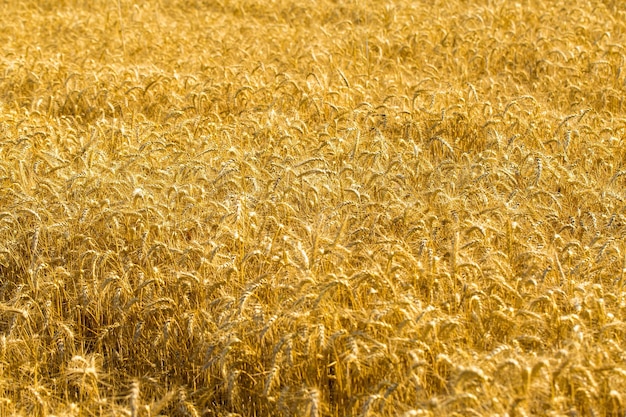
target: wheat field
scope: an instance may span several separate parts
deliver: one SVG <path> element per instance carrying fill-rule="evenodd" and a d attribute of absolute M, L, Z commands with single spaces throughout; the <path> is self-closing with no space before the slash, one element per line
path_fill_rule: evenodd
<path fill-rule="evenodd" d="M 0 64 L 0 416 L 514 416 L 623 416 L 626 412 L 626 86 L 626 8 L 618 1 L 460 0 L 168 0 L 6 0 L 1 2 Z"/>

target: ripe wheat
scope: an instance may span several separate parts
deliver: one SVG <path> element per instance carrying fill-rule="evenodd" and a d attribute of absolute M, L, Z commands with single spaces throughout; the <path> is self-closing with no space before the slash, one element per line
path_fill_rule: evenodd
<path fill-rule="evenodd" d="M 625 324 L 625 158 L 624 7 L 615 1 L 567 2 L 447 1 L 347 2 L 284 0 L 170 1 L 135 4 L 129 1 L 29 0 L 1 5 L 8 18 L 0 38 L 0 415 L 273 416 L 623 415 L 626 411 Z"/>

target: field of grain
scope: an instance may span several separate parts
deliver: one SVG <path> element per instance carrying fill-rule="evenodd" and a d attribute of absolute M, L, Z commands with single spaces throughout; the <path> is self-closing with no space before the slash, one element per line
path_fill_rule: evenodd
<path fill-rule="evenodd" d="M 397 0 L 149 0 L 4 0 L 0 6 L 0 416 L 526 416 L 623 416 L 626 411 L 626 70 L 626 9 L 619 1 Z"/>

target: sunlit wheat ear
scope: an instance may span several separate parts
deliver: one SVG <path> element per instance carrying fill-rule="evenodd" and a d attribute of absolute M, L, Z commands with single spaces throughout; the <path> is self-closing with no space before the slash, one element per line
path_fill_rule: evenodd
<path fill-rule="evenodd" d="M 618 413 L 624 410 L 624 406 L 622 396 L 622 394 L 615 390 L 610 390 L 608 397 L 608 405 L 607 407 L 609 412 L 613 412 Z"/>
<path fill-rule="evenodd" d="M 280 370 L 280 366 L 275 361 L 270 368 L 266 377 L 265 382 L 263 394 L 264 397 L 269 397 L 273 387 L 280 383 L 280 378 L 279 374 Z"/>
<path fill-rule="evenodd" d="M 429 417 L 433 416 L 433 413 L 429 410 L 424 409 L 421 409 L 417 410 L 409 410 L 401 416 L 406 417 Z"/>
<path fill-rule="evenodd" d="M 166 408 L 175 398 L 177 394 L 176 390 L 172 390 L 168 392 L 163 396 L 146 407 L 148 411 L 148 416 L 158 416 L 162 410 Z"/>
<path fill-rule="evenodd" d="M 82 356 L 77 355 L 72 358 L 68 367 L 65 372 L 65 376 L 70 383 L 79 389 L 80 395 L 90 399 L 94 399 L 99 397 L 99 390 L 98 385 L 100 381 L 100 375 L 97 362 L 98 362 L 98 358 L 93 355 L 87 358 Z"/>
<path fill-rule="evenodd" d="M 456 379 L 455 383 L 457 387 L 461 386 L 467 383 L 475 382 L 482 383 L 487 380 L 487 378 L 481 369 L 476 367 L 472 367 L 470 368 L 466 368 L 461 370 L 458 375 Z"/>
<path fill-rule="evenodd" d="M 384 398 L 383 396 L 379 394 L 372 394 L 374 395 L 369 395 L 363 404 L 362 408 L 360 412 L 359 416 L 366 417 L 373 414 L 370 413 L 371 409 L 381 401 L 385 399 Z"/>
<path fill-rule="evenodd" d="M 140 386 L 138 381 L 134 381 L 131 386 L 129 397 L 128 396 L 129 401 L 129 405 L 131 417 L 137 417 L 139 408 L 140 390 Z"/>
<path fill-rule="evenodd" d="M 322 411 L 321 409 L 322 405 L 321 400 L 321 394 L 318 388 L 309 388 L 304 391 L 305 397 L 305 401 L 307 401 L 307 408 L 308 414 L 307 412 L 308 417 L 319 417 Z"/>

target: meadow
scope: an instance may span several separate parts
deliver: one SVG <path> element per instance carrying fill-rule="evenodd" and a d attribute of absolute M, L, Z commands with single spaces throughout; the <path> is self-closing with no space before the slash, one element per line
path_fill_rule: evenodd
<path fill-rule="evenodd" d="M 0 6 L 0 416 L 416 416 L 623 416 L 626 412 L 626 86 L 626 7 L 619 1 L 459 0 L 146 0 L 4 0 Z"/>

